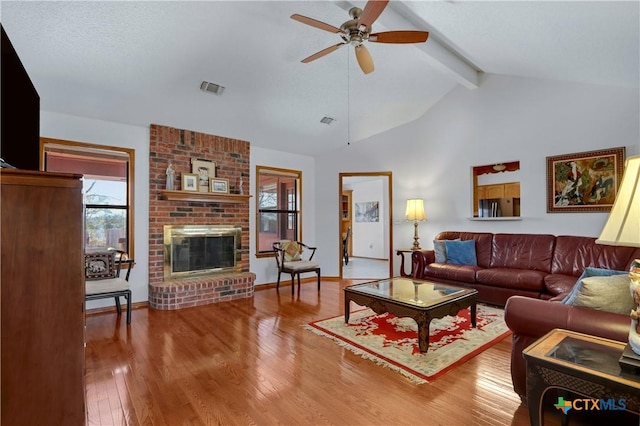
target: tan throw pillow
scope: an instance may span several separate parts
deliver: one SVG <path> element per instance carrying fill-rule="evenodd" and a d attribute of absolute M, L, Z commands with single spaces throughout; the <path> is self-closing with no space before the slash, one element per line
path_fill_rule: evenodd
<path fill-rule="evenodd" d="M 293 241 L 289 241 L 282 244 L 281 247 L 283 248 L 284 252 L 285 261 L 296 261 L 301 259 L 302 248 L 297 242 Z"/>
<path fill-rule="evenodd" d="M 636 307 L 630 291 L 630 281 L 628 275 L 614 275 L 610 276 L 598 276 L 588 277 L 581 280 L 581 287 L 577 295 L 574 305 L 626 315 L 629 315 L 632 309 Z"/>

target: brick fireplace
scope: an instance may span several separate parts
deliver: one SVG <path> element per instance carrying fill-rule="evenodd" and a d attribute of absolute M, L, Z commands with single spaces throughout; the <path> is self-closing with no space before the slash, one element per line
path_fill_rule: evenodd
<path fill-rule="evenodd" d="M 181 190 L 181 177 L 183 173 L 191 173 L 191 158 L 197 158 L 216 162 L 216 177 L 228 179 L 230 194 L 240 194 L 239 184 L 243 182 L 243 193 L 247 195 L 250 172 L 250 146 L 248 142 L 152 124 L 150 128 L 149 189 L 150 202 L 149 209 L 149 305 L 155 309 L 172 310 L 236 299 L 252 297 L 255 275 L 249 271 L 249 210 L 248 197 L 222 197 L 221 203 L 215 198 L 198 199 L 197 192 L 188 200 L 178 197 L 166 197 L 166 170 L 170 161 L 175 171 L 175 190 Z M 224 225 L 241 227 L 240 257 L 236 271 L 181 278 L 164 278 L 164 260 L 163 229 L 165 225 Z"/>

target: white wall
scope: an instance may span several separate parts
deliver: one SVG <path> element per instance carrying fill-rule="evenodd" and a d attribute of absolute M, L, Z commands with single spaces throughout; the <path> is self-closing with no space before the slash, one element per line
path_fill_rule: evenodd
<path fill-rule="evenodd" d="M 149 178 L 149 128 L 128 125 L 55 113 L 41 110 L 40 121 L 40 136 L 45 137 L 103 145 L 135 149 L 134 216 L 134 254 L 136 265 L 131 272 L 130 281 L 133 302 L 148 301 L 148 228 L 149 192 L 148 188 Z M 97 307 L 114 305 L 112 298 L 87 302 L 87 308 L 91 309 Z"/>
<path fill-rule="evenodd" d="M 315 211 L 316 189 L 315 178 L 315 160 L 311 157 L 260 148 L 252 145 L 250 151 L 251 174 L 250 179 L 250 193 L 252 197 L 250 201 L 250 271 L 256 274 L 256 285 L 271 283 L 275 283 L 277 279 L 277 268 L 275 259 L 271 256 L 266 258 L 259 258 L 255 257 L 256 247 L 256 182 L 255 170 L 258 165 L 302 171 L 302 241 L 306 244 L 313 246 L 316 244 Z M 290 279 L 290 275 L 283 275 L 282 280 Z"/>
<path fill-rule="evenodd" d="M 419 120 L 370 138 L 316 158 L 316 223 L 320 260 L 324 275 L 338 275 L 339 256 L 335 242 L 338 231 L 338 173 L 343 172 L 392 170 L 393 176 L 394 248 L 411 246 L 414 225 L 402 219 L 407 198 L 424 198 L 428 220 L 419 224 L 420 243 L 423 248 L 431 248 L 434 235 L 443 230 L 461 230 L 495 232 L 522 232 L 598 236 L 608 213 L 546 213 L 546 157 L 551 156 L 621 146 L 626 147 L 627 156 L 640 153 L 640 95 L 639 90 L 493 75 L 488 75 L 476 91 L 461 87 L 453 91 Z M 481 222 L 469 220 L 471 209 L 471 166 L 520 160 L 520 168 L 522 221 L 506 222 Z M 394 258 L 394 272 L 399 274 L 399 258 Z"/>
<path fill-rule="evenodd" d="M 388 229 L 385 225 L 388 221 L 387 196 L 385 198 L 386 180 L 377 179 L 372 181 L 356 182 L 351 185 L 352 191 L 352 210 L 353 214 L 352 223 L 352 257 L 363 257 L 379 259 L 388 259 L 388 243 L 385 245 L 385 233 L 388 234 Z M 379 222 L 357 222 L 355 215 L 355 203 L 379 201 Z"/>

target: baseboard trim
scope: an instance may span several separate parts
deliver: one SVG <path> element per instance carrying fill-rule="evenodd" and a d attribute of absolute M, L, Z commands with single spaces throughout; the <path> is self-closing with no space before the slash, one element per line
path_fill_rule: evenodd
<path fill-rule="evenodd" d="M 254 291 L 267 289 L 271 288 L 275 288 L 277 284 L 276 282 L 268 282 L 270 283 L 254 284 Z M 301 278 L 301 284 L 310 282 L 317 283 L 317 277 L 310 276 L 312 277 Z M 339 277 L 331 276 L 332 277 L 325 276 L 321 276 L 321 281 L 340 281 Z M 281 280 L 280 287 L 291 287 L 291 282 L 290 278 L 285 280 Z M 295 282 L 297 286 L 297 278 Z"/>
<path fill-rule="evenodd" d="M 90 316 L 91 315 L 96 315 L 104 313 L 112 313 L 116 308 L 114 303 L 114 305 L 86 310 L 86 315 Z M 132 303 L 132 310 L 144 308 L 148 308 L 148 304 L 147 300 L 142 302 L 138 302 Z M 121 307 L 122 311 L 126 312 L 126 308 L 127 304 L 122 302 Z"/>

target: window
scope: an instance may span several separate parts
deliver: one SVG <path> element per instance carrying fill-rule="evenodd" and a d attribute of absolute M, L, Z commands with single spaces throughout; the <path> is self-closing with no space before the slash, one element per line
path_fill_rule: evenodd
<path fill-rule="evenodd" d="M 256 166 L 256 175 L 257 195 L 256 200 L 257 222 L 256 230 L 257 234 L 256 242 L 257 246 L 256 253 L 258 257 L 272 255 L 273 251 L 272 243 L 281 240 L 301 240 L 301 179 L 302 175 L 300 171 L 274 168 L 262 166 Z"/>
<path fill-rule="evenodd" d="M 41 148 L 44 170 L 54 172 L 65 172 L 83 174 L 83 192 L 85 215 L 85 251 L 94 251 L 115 248 L 125 251 L 133 258 L 133 210 L 132 206 L 133 194 L 133 162 L 134 150 L 123 148 L 110 147 L 60 140 L 41 138 Z"/>

